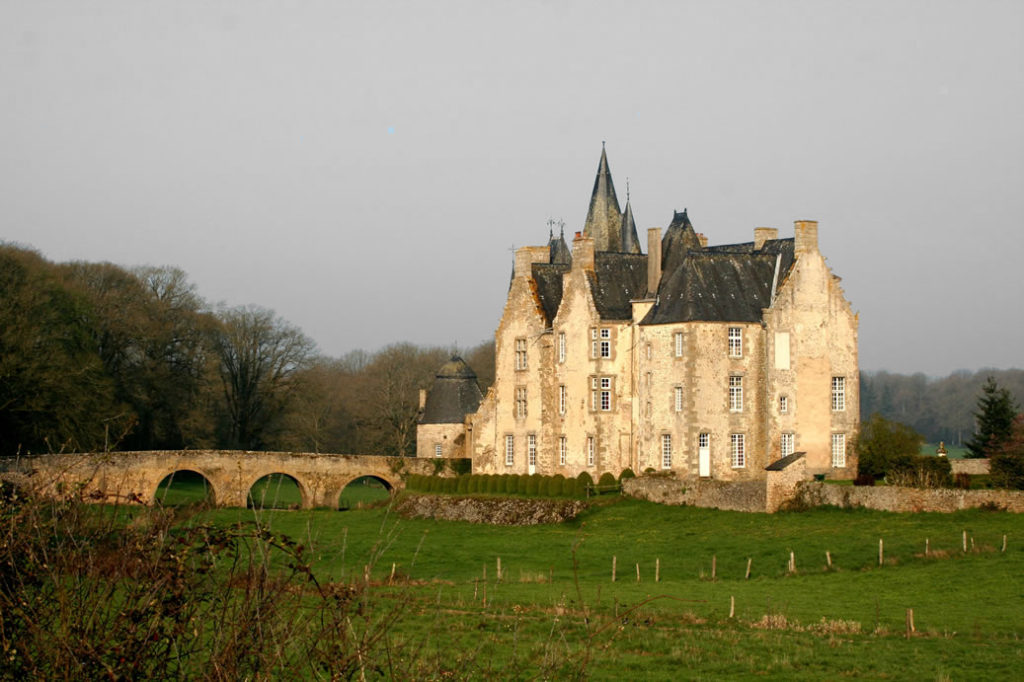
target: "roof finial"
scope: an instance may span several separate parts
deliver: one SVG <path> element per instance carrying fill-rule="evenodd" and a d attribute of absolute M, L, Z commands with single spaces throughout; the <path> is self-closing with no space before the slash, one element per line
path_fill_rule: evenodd
<path fill-rule="evenodd" d="M 557 222 L 560 228 L 560 237 L 564 237 L 564 227 L 565 223 L 564 220 L 560 219 Z"/>
<path fill-rule="evenodd" d="M 603 139 L 602 142 L 602 150 L 604 150 L 606 142 Z"/>
<path fill-rule="evenodd" d="M 630 199 L 630 180 L 628 176 L 627 176 L 626 180 L 627 188 L 627 203 L 629 203 Z"/>

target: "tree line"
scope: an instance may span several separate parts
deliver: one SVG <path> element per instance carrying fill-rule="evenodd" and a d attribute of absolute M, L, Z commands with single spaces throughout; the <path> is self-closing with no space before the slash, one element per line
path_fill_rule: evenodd
<path fill-rule="evenodd" d="M 453 349 L 396 344 L 374 353 L 356 351 L 337 359 L 324 356 L 303 332 L 267 309 L 253 306 L 211 308 L 182 270 L 171 267 L 125 268 L 108 263 L 52 263 L 33 250 L 0 242 L 0 456 L 48 452 L 212 448 L 413 455 L 419 390 L 428 386 Z M 493 380 L 493 344 L 488 342 L 462 352 L 477 370 L 484 388 Z"/>

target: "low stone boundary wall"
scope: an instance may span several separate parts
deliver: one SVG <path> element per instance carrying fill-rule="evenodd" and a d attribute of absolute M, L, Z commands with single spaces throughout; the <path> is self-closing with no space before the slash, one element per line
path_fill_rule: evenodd
<path fill-rule="evenodd" d="M 949 459 L 953 476 L 960 473 L 972 475 L 985 475 L 990 473 L 990 460 L 986 458 L 973 458 L 969 459 Z"/>
<path fill-rule="evenodd" d="M 623 493 L 636 498 L 669 505 L 685 505 L 726 510 L 750 512 L 766 512 L 766 489 L 764 480 L 729 482 L 699 479 L 684 481 L 671 475 L 653 474 L 623 480 Z"/>
<path fill-rule="evenodd" d="M 996 490 L 969 490 L 945 488 L 939 489 L 923 489 L 892 486 L 842 486 L 819 482 L 805 481 L 798 484 L 795 498 L 791 501 L 791 506 L 798 508 L 828 505 L 844 508 L 860 507 L 893 512 L 951 512 L 963 509 L 991 506 L 1015 513 L 1024 513 L 1024 491 Z"/>
<path fill-rule="evenodd" d="M 405 518 L 421 518 L 512 526 L 559 523 L 572 519 L 587 507 L 585 502 L 578 500 L 552 499 L 527 499 L 507 497 L 459 497 L 444 495 L 425 495 L 403 494 L 397 502 L 396 510 Z"/>

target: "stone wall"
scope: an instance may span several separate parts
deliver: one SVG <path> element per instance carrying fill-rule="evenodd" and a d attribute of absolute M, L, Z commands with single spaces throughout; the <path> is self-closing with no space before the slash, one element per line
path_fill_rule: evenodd
<path fill-rule="evenodd" d="M 423 518 L 514 526 L 559 523 L 572 519 L 587 506 L 584 502 L 577 500 L 563 500 L 525 499 L 509 497 L 482 498 L 478 497 L 456 497 L 444 495 L 419 495 L 405 494 L 397 502 L 397 511 L 406 518 Z"/>
<path fill-rule="evenodd" d="M 623 480 L 623 493 L 636 498 L 669 505 L 685 505 L 736 511 L 755 512 L 764 512 L 766 508 L 766 488 L 764 480 L 754 480 L 731 482 L 704 479 L 682 480 L 670 474 L 653 474 Z"/>
<path fill-rule="evenodd" d="M 969 459 L 949 459 L 953 475 L 961 473 L 972 475 L 986 475 L 990 473 L 990 460 L 986 458 L 973 458 Z"/>
<path fill-rule="evenodd" d="M 860 507 L 885 511 L 902 512 L 948 512 L 991 505 L 1014 513 L 1024 513 L 1024 491 L 993 490 L 933 489 L 908 488 L 893 486 L 841 486 L 819 482 L 803 481 L 797 487 L 797 492 L 792 504 L 796 508 L 829 505 L 844 508 Z"/>

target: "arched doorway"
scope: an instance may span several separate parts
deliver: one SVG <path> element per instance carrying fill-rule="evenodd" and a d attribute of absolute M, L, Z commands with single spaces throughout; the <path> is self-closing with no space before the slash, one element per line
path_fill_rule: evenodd
<path fill-rule="evenodd" d="M 202 474 L 193 470 L 183 469 L 171 473 L 162 479 L 154 494 L 154 503 L 163 506 L 178 506 L 207 504 L 211 506 L 215 504 L 215 499 L 213 487 L 209 480 Z"/>
<path fill-rule="evenodd" d="M 247 498 L 247 506 L 251 508 L 264 509 L 299 509 L 304 507 L 305 495 L 301 485 L 296 478 L 290 475 L 281 473 L 273 473 L 262 477 L 251 485 Z"/>
<path fill-rule="evenodd" d="M 343 510 L 364 508 L 386 503 L 391 498 L 393 491 L 393 486 L 383 478 L 368 475 L 354 479 L 347 484 L 339 496 L 338 509 Z"/>

